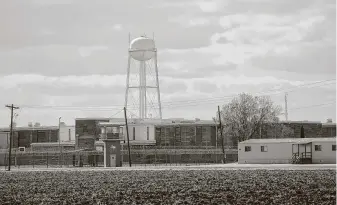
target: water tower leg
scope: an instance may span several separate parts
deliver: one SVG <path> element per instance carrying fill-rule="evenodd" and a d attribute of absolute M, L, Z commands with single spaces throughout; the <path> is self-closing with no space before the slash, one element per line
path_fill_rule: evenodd
<path fill-rule="evenodd" d="M 161 102 L 160 95 L 159 80 L 158 72 L 157 59 L 157 50 L 155 53 L 154 59 L 156 79 L 157 95 L 159 110 L 159 119 L 162 119 L 162 115 Z"/>
<path fill-rule="evenodd" d="M 127 73 L 126 84 L 125 99 L 125 103 L 124 107 L 127 108 L 128 103 L 129 87 L 130 70 L 130 64 L 131 58 L 129 53 L 128 58 L 128 62 Z"/>

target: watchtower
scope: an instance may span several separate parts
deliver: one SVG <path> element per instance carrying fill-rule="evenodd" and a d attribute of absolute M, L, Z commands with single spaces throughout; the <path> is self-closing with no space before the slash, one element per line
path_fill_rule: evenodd
<path fill-rule="evenodd" d="M 122 165 L 121 149 L 121 145 L 120 141 L 124 140 L 124 139 L 121 127 L 124 124 L 120 124 L 105 122 L 100 122 L 99 125 L 101 129 L 101 139 L 104 143 L 104 149 L 103 147 L 104 157 L 104 167 L 121 167 Z"/>

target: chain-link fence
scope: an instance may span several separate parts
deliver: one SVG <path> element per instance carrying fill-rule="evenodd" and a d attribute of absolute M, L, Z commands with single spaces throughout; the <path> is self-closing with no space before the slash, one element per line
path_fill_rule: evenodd
<path fill-rule="evenodd" d="M 208 149 L 196 148 L 192 149 L 180 148 L 161 148 L 151 147 L 153 148 L 131 149 L 131 158 L 132 166 L 170 166 L 193 165 L 202 165 L 220 163 L 229 163 L 237 161 L 237 149 L 225 149 L 225 159 L 222 149 Z M 56 151 L 52 152 L 37 152 L 27 151 L 23 153 L 17 152 L 13 152 L 11 155 L 11 166 L 19 169 L 22 168 L 41 168 L 84 167 L 104 167 L 104 156 L 103 151 L 94 151 L 73 151 L 60 153 Z M 8 160 L 9 156 L 8 152 L 2 152 L 0 155 L 0 166 L 3 166 L 6 170 L 8 167 Z M 121 151 L 121 158 L 123 166 L 129 166 L 129 158 L 128 151 L 124 147 Z"/>

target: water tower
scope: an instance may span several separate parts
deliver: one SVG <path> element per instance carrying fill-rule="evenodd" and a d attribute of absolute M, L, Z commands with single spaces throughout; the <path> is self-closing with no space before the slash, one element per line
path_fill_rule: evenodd
<path fill-rule="evenodd" d="M 127 69 L 127 78 L 125 98 L 125 106 L 128 111 L 129 118 L 148 119 L 146 118 L 162 119 L 160 95 L 158 71 L 157 62 L 157 50 L 155 44 L 154 38 L 149 38 L 144 35 L 134 39 L 131 41 L 129 36 L 128 66 Z"/>

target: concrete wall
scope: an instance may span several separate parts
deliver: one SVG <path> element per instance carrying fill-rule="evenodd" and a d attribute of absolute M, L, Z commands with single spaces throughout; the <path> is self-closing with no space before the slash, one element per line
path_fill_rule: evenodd
<path fill-rule="evenodd" d="M 313 149 L 312 158 L 312 163 L 317 164 L 335 164 L 336 162 L 336 151 L 332 151 L 332 145 L 336 145 L 336 142 L 332 143 L 333 142 L 313 142 L 312 145 L 312 151 Z M 315 151 L 315 145 L 321 145 L 321 151 Z"/>
<path fill-rule="evenodd" d="M 61 142 L 71 141 L 75 141 L 75 126 L 60 126 L 60 134 Z"/>
<path fill-rule="evenodd" d="M 153 125 L 138 125 L 130 124 L 129 126 L 128 124 L 129 136 L 129 140 L 132 141 L 151 141 L 155 140 L 155 126 Z M 123 127 L 123 131 L 124 139 L 127 140 L 127 138 L 126 127 Z M 147 127 L 149 130 L 149 137 L 147 140 Z M 135 127 L 135 132 L 133 132 L 133 131 Z"/>
<path fill-rule="evenodd" d="M 251 143 L 249 143 L 244 144 L 239 144 L 238 157 L 238 163 L 243 164 L 247 163 L 248 164 L 269 164 L 273 163 L 278 164 L 286 164 L 291 163 L 292 155 L 292 144 L 286 143 L 274 143 L 276 144 L 269 143 L 265 144 Z M 261 146 L 267 146 L 267 152 L 261 152 Z M 245 146 L 251 146 L 251 151 L 249 152 L 245 152 Z"/>
<path fill-rule="evenodd" d="M 7 134 L 8 136 L 8 141 L 9 139 L 9 132 L 8 134 L 3 132 L 0 132 L 0 149 L 6 149 L 7 147 Z"/>

